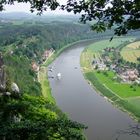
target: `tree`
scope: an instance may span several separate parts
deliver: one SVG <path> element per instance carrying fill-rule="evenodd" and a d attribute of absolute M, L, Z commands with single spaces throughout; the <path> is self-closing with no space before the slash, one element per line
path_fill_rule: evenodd
<path fill-rule="evenodd" d="M 81 0 L 78 2 L 69 0 L 69 2 L 66 7 L 67 10 L 70 11 L 74 11 L 74 13 L 79 13 L 83 11 L 84 11 L 84 14 L 82 14 L 81 21 L 86 22 L 86 21 L 97 20 L 97 21 L 92 27 L 93 30 L 101 31 L 105 31 L 107 29 L 111 29 L 114 25 L 118 25 L 114 28 L 115 34 L 120 35 L 125 34 L 130 30 L 140 29 L 140 1 L 138 0 L 92 0 L 84 1 L 86 0 Z"/>
<path fill-rule="evenodd" d="M 137 61 L 140 62 L 140 57 L 139 58 L 138 56 Z"/>
<path fill-rule="evenodd" d="M 14 4 L 15 1 L 20 2 L 29 2 L 31 5 L 31 12 L 35 12 L 33 11 L 36 10 L 41 14 L 44 10 L 45 12 L 49 8 L 53 10 L 60 6 L 62 10 L 66 10 L 69 12 L 73 11 L 75 14 L 78 13 L 82 13 L 81 17 L 81 21 L 85 23 L 87 21 L 97 20 L 96 21 L 96 23 L 91 26 L 93 30 L 97 30 L 95 31 L 100 32 L 107 30 L 105 29 L 111 29 L 112 27 L 116 28 L 114 30 L 116 35 L 128 34 L 126 33 L 130 30 L 140 29 L 140 0 L 67 0 L 67 4 L 65 5 L 61 5 L 55 0 L 32 0 L 34 1 L 26 0 L 1 0 L 0 5 L 0 11 L 4 10 L 3 9 L 3 5 L 8 4 Z"/>
<path fill-rule="evenodd" d="M 15 99 L 9 96 L 0 96 L 0 107 L 1 105 L 0 112 L 0 139 L 11 140 L 39 140 L 37 139 L 44 140 L 85 140 L 85 138 L 81 132 L 85 127 L 85 126 L 76 122 L 74 122 L 68 119 L 55 105 L 50 103 L 45 99 L 42 97 L 37 97 L 26 95 L 24 94 L 23 96 L 17 99 Z"/>

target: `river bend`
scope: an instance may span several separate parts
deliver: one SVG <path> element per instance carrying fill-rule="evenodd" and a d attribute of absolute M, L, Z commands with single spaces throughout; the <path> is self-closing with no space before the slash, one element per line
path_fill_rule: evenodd
<path fill-rule="evenodd" d="M 104 98 L 97 93 L 96 92 L 88 83 L 84 78 L 80 66 L 80 55 L 83 50 L 86 46 L 92 42 L 90 41 L 86 41 L 88 42 L 82 42 L 72 46 L 72 47 L 65 50 L 50 66 L 52 66 L 53 70 L 53 72 L 48 72 L 48 75 L 55 76 L 60 72 L 62 76 L 61 80 L 57 80 L 56 78 L 52 79 L 50 79 L 50 83 L 52 90 L 53 97 L 55 98 L 57 104 L 63 112 L 65 112 L 71 119 L 79 122 L 84 124 L 89 127 L 87 128 L 89 129 L 85 130 L 85 135 L 87 136 L 88 140 L 116 140 L 117 136 L 118 137 L 120 138 L 117 140 L 139 140 L 140 138 L 133 135 L 123 134 L 119 136 L 118 132 L 122 130 L 125 130 L 129 128 L 129 125 L 132 125 L 136 123 L 128 116 L 128 114 L 121 111 L 115 107 L 109 102 Z"/>

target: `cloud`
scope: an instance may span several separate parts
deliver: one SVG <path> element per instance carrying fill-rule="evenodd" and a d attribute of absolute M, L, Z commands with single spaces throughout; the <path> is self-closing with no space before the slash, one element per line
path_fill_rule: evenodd
<path fill-rule="evenodd" d="M 4 6 L 4 10 L 5 8 L 4 12 L 22 12 L 31 13 L 30 10 L 30 4 L 28 3 L 19 3 L 15 2 L 14 5 L 8 5 L 8 4 Z M 73 14 L 71 13 L 66 12 L 68 11 L 63 11 L 58 8 L 54 11 L 49 10 L 51 9 L 46 10 L 48 11 L 43 13 L 46 15 L 47 14 L 60 15 Z M 67 0 L 59 0 L 57 1 L 61 4 L 66 4 Z"/>
<path fill-rule="evenodd" d="M 16 1 L 14 5 L 8 5 L 8 4 L 4 6 L 5 11 L 3 12 L 30 12 L 30 4 L 28 3 L 18 3 Z"/>

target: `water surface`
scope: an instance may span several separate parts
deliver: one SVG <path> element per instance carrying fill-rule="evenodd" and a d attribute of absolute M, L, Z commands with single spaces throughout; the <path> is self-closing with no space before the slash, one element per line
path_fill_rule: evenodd
<path fill-rule="evenodd" d="M 61 110 L 67 114 L 68 114 L 71 119 L 79 122 L 84 124 L 89 127 L 88 128 L 85 132 L 86 136 L 87 136 L 88 140 L 115 140 L 118 136 L 118 132 L 121 130 L 125 130 L 129 128 L 129 125 L 132 125 L 136 123 L 125 113 L 121 111 L 115 107 L 104 98 L 99 95 L 87 82 L 84 78 L 80 67 L 80 55 L 83 50 L 86 46 L 91 43 L 91 41 L 83 43 L 79 43 L 68 49 L 63 52 L 50 66 L 54 67 L 53 68 L 53 72 L 49 72 L 48 75 L 51 75 L 56 76 L 59 71 L 62 75 L 62 76 L 61 80 L 56 79 L 58 78 L 50 79 L 50 82 L 52 90 L 53 97 L 55 98 L 57 104 L 60 108 Z M 121 134 L 119 138 L 119 140 L 140 140 L 140 137 L 134 136 L 136 135 Z"/>

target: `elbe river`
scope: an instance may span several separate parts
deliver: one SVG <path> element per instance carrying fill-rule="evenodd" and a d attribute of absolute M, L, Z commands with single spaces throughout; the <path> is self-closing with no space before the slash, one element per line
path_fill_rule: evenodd
<path fill-rule="evenodd" d="M 79 43 L 78 43 L 67 49 L 48 67 L 52 67 L 52 72 L 49 71 L 48 74 L 50 76 L 55 76 L 55 78 L 53 79 L 49 79 L 52 90 L 52 94 L 55 99 L 57 104 L 60 109 L 68 115 L 71 120 L 77 121 L 84 124 L 89 128 L 85 130 L 85 134 L 88 140 L 116 140 L 118 137 L 118 140 L 140 140 L 140 138 L 135 135 L 131 135 L 123 133 L 121 132 L 124 131 L 129 131 L 130 125 L 134 125 L 137 123 L 131 119 L 128 115 L 128 114 L 123 112 L 114 106 L 104 98 L 97 93 L 88 83 L 84 78 L 82 71 L 80 67 L 80 57 L 82 50 L 94 41 L 87 41 Z M 60 80 L 59 81 L 56 77 L 59 72 L 62 76 Z"/>

